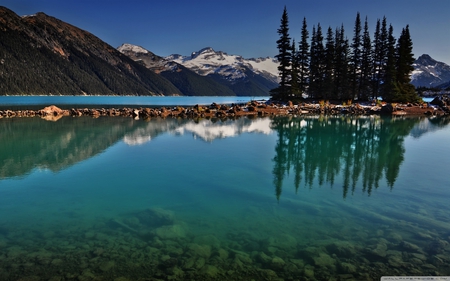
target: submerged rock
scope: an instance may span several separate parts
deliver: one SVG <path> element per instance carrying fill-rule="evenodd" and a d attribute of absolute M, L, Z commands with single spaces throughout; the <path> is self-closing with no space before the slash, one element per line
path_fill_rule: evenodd
<path fill-rule="evenodd" d="M 215 249 L 220 248 L 221 241 L 215 236 L 213 235 L 203 235 L 201 236 L 196 236 L 193 241 L 195 243 L 201 245 L 209 245 L 212 247 L 217 248 Z"/>
<path fill-rule="evenodd" d="M 332 254 L 336 254 L 339 258 L 350 258 L 355 256 L 356 254 L 356 250 L 353 244 L 349 242 L 345 241 L 336 241 L 326 246 L 327 251 Z"/>
<path fill-rule="evenodd" d="M 311 280 L 315 280 L 315 275 L 314 268 L 311 266 L 305 266 L 304 271 L 304 273 L 305 277 L 309 278 Z"/>
<path fill-rule="evenodd" d="M 390 250 L 391 251 L 387 251 L 387 255 L 388 263 L 391 267 L 398 268 L 403 266 L 403 264 L 402 253 L 398 251 L 394 251 Z"/>
<path fill-rule="evenodd" d="M 256 257 L 256 259 L 264 265 L 266 266 L 270 265 L 270 264 L 272 260 L 272 258 L 263 252 L 260 252 Z"/>
<path fill-rule="evenodd" d="M 320 253 L 319 256 L 313 258 L 315 266 L 324 267 L 330 270 L 334 270 L 335 268 L 335 266 L 336 260 L 332 258 L 332 257 L 325 253 Z"/>
<path fill-rule="evenodd" d="M 219 272 L 219 270 L 216 266 L 212 265 L 206 265 L 202 268 L 201 273 L 213 278 L 217 276 Z"/>
<path fill-rule="evenodd" d="M 273 257 L 270 263 L 271 264 L 271 268 L 275 269 L 276 270 L 282 270 L 285 264 L 285 262 L 282 258 L 278 257 L 274 257 L 274 259 Z"/>
<path fill-rule="evenodd" d="M 188 251 L 191 255 L 205 258 L 209 258 L 211 255 L 211 246 L 207 245 L 200 245 L 192 243 L 187 246 Z"/>
<path fill-rule="evenodd" d="M 102 262 L 99 266 L 99 269 L 104 272 L 108 272 L 109 271 L 115 266 L 115 262 L 113 261 L 104 261 L 106 262 Z"/>
<path fill-rule="evenodd" d="M 403 249 L 408 251 L 421 253 L 423 252 L 421 248 L 418 246 L 412 243 L 405 241 L 403 241 L 400 245 Z"/>
<path fill-rule="evenodd" d="M 225 249 L 218 249 L 216 253 L 220 259 L 222 259 L 224 262 L 229 256 L 228 250 L 227 252 Z"/>
<path fill-rule="evenodd" d="M 179 225 L 167 225 L 157 228 L 155 231 L 155 235 L 161 239 L 178 239 L 186 237 L 186 231 L 183 226 Z"/>
<path fill-rule="evenodd" d="M 151 208 L 140 212 L 135 215 L 135 216 L 140 222 L 142 224 L 146 226 L 153 227 L 163 226 L 166 225 L 170 225 L 174 223 L 174 214 L 172 211 L 161 209 L 163 208 Z"/>
<path fill-rule="evenodd" d="M 403 241 L 403 240 L 402 236 L 398 233 L 394 232 L 391 232 L 387 237 L 387 239 L 394 243 L 399 243 Z"/>
<path fill-rule="evenodd" d="M 292 236 L 286 234 L 282 234 L 274 237 L 270 237 L 264 241 L 265 247 L 265 248 L 269 253 L 276 254 L 280 251 L 286 252 L 288 255 L 292 255 L 296 253 L 297 251 L 297 240 Z"/>
<path fill-rule="evenodd" d="M 443 240 L 437 239 L 430 243 L 425 247 L 425 251 L 431 255 L 444 253 L 444 252 L 449 244 L 449 243 Z"/>
<path fill-rule="evenodd" d="M 377 244 L 376 245 L 373 249 L 369 250 L 369 253 L 375 256 L 380 257 L 386 257 L 386 253 L 387 249 L 388 248 L 386 244 L 382 242 L 381 242 Z"/>
<path fill-rule="evenodd" d="M 346 274 L 352 274 L 357 272 L 357 267 L 355 265 L 348 263 L 344 262 L 339 264 L 339 271 Z"/>

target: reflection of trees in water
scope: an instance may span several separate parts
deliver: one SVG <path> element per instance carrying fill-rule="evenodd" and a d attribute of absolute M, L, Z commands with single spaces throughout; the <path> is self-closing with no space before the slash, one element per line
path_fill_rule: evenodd
<path fill-rule="evenodd" d="M 127 133 L 136 129 L 139 125 L 133 119 L 116 117 L 112 118 L 101 118 L 95 119 L 88 117 L 73 118 L 69 117 L 64 117 L 56 122 L 49 122 L 39 118 L 5 119 L 0 122 L 0 179 L 24 175 L 36 168 L 49 169 L 56 172 L 74 164 L 97 155 L 121 139 Z"/>
<path fill-rule="evenodd" d="M 404 139 L 419 120 L 415 118 L 402 118 L 398 119 L 386 118 L 359 118 L 343 117 L 339 118 L 317 117 L 310 118 L 277 118 L 273 120 L 272 127 L 278 134 L 278 140 L 275 147 L 275 152 L 273 173 L 277 200 L 281 195 L 284 178 L 293 172 L 295 189 L 298 190 L 302 180 L 308 188 L 312 188 L 315 178 L 321 187 L 325 182 L 333 185 L 337 176 L 342 172 L 343 184 L 343 198 L 347 196 L 349 189 L 353 193 L 360 181 L 363 191 L 370 195 L 373 188 L 377 188 L 384 174 L 388 186 L 392 189 L 404 158 Z"/>
<path fill-rule="evenodd" d="M 430 118 L 423 118 L 423 120 L 412 129 L 411 134 L 413 137 L 418 138 L 425 134 L 430 132 L 437 131 L 446 127 L 450 124 L 450 116 L 434 116 Z"/>

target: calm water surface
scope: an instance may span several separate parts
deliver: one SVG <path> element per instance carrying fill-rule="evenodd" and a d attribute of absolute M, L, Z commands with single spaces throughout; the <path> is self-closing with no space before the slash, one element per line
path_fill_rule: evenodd
<path fill-rule="evenodd" d="M 197 104 L 204 105 L 208 105 L 214 102 L 220 104 L 245 103 L 252 100 L 266 100 L 270 97 L 238 96 L 231 96 L 227 97 L 219 96 L 214 97 L 196 96 L 145 96 L 0 96 L 0 109 L 38 109 L 50 105 L 55 105 L 64 109 L 69 109 L 72 107 L 106 107 L 141 106 L 146 107 L 169 106 L 193 106 Z"/>
<path fill-rule="evenodd" d="M 0 119 L 0 280 L 325 280 L 379 280 L 382 275 L 450 275 L 450 199 L 449 158 L 450 118 L 332 118 L 320 117 L 220 120 L 153 119 L 148 121 L 116 117 L 95 119 L 64 117 L 55 123 L 36 118 L 24 119 Z"/>

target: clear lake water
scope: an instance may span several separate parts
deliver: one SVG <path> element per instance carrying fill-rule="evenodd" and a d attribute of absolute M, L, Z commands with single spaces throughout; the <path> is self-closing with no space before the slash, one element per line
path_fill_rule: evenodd
<path fill-rule="evenodd" d="M 166 119 L 137 120 L 119 117 L 64 117 L 54 123 L 37 118 L 0 119 L 0 280 L 317 280 L 378 280 L 383 276 L 450 276 L 450 129 L 450 118 L 387 118 L 378 116 L 350 117 L 303 116 L 298 117 L 219 119 L 208 120 Z"/>

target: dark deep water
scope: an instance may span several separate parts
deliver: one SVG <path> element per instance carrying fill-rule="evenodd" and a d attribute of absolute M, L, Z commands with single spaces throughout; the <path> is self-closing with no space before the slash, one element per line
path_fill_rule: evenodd
<path fill-rule="evenodd" d="M 36 118 L 0 119 L 0 280 L 355 280 L 379 280 L 382 275 L 450 275 L 450 144 L 450 119 L 434 118 L 316 117 L 213 120 L 154 119 L 147 121 L 116 117 L 95 119 L 65 117 L 54 123 Z"/>

